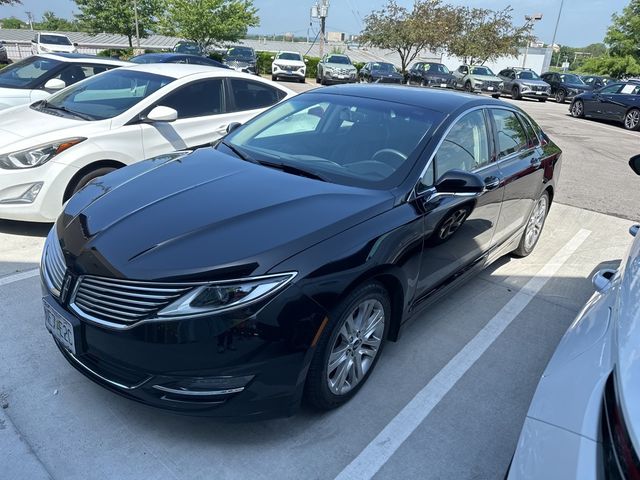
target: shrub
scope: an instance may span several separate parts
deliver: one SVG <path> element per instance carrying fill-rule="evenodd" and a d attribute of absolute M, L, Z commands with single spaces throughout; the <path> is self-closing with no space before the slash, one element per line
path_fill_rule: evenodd
<path fill-rule="evenodd" d="M 126 49 L 108 49 L 97 52 L 97 56 L 113 58 L 117 58 L 123 60 L 127 60 L 133 56 L 133 49 L 128 48 Z"/>

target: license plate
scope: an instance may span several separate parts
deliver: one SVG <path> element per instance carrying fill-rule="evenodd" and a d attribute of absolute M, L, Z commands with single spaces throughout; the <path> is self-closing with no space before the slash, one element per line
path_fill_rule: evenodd
<path fill-rule="evenodd" d="M 339 80 L 340 79 L 343 79 L 347 77 L 344 75 L 338 75 Z"/>
<path fill-rule="evenodd" d="M 446 88 L 447 86 L 447 84 L 445 83 L 441 83 L 440 86 L 442 88 Z"/>
<path fill-rule="evenodd" d="M 67 320 L 55 311 L 53 307 L 49 305 L 47 301 L 43 299 L 44 312 L 45 316 L 45 324 L 50 333 L 68 350 L 75 354 L 76 354 L 75 340 L 74 335 L 73 325 Z"/>
<path fill-rule="evenodd" d="M 486 90 L 493 91 L 494 89 L 494 87 L 490 86 L 486 88 L 488 89 Z"/>
<path fill-rule="evenodd" d="M 538 95 L 542 95 L 546 92 L 539 91 L 535 93 Z"/>

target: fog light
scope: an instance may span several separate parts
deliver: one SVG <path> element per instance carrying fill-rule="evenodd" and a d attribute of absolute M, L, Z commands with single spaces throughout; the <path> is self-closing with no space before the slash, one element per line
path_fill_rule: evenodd
<path fill-rule="evenodd" d="M 34 202 L 43 185 L 43 182 L 36 182 L 38 183 L 27 184 L 11 187 L 1 192 L 0 193 L 0 204 L 29 204 Z"/>
<path fill-rule="evenodd" d="M 170 394 L 194 397 L 202 397 L 224 395 L 242 392 L 246 386 L 255 376 L 251 375 L 248 376 L 232 377 L 195 377 L 163 384 L 153 385 L 153 388 Z"/>

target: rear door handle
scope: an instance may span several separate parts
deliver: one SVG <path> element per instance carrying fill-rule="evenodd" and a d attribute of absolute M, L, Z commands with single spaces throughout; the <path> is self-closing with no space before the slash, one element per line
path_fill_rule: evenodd
<path fill-rule="evenodd" d="M 493 176 L 489 176 L 484 179 L 485 185 L 486 190 L 493 190 L 499 187 L 501 183 L 501 179 L 497 177 Z"/>

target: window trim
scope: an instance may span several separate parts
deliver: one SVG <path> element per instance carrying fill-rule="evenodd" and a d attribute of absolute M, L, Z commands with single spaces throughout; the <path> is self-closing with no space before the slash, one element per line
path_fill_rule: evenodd
<path fill-rule="evenodd" d="M 224 77 L 225 89 L 225 113 L 237 113 L 270 108 L 284 100 L 287 96 L 287 92 L 276 86 L 242 77 Z M 236 105 L 231 84 L 231 80 L 240 80 L 252 83 L 275 90 L 283 94 L 282 98 L 271 105 L 268 106 L 255 108 L 251 110 L 236 110 Z"/>
<path fill-rule="evenodd" d="M 134 122 L 138 123 L 142 121 L 141 119 L 145 117 L 154 108 L 161 105 L 162 102 L 168 97 L 176 93 L 186 87 L 212 80 L 221 79 L 222 81 L 222 90 L 221 113 L 199 116 L 182 118 L 178 117 L 176 121 L 207 117 L 210 116 L 226 114 L 227 113 L 227 102 L 225 78 L 223 77 L 210 77 L 196 80 L 177 86 L 170 91 L 165 93 L 161 98 L 155 101 L 134 118 Z"/>
<path fill-rule="evenodd" d="M 523 148 L 517 151 L 503 157 L 499 157 L 499 141 L 497 135 L 497 128 L 495 124 L 495 120 L 491 114 L 491 122 L 493 126 L 493 131 L 494 139 L 496 150 L 496 159 L 495 161 L 499 164 L 512 159 L 519 156 L 523 155 L 525 152 L 529 152 L 538 147 L 531 147 L 528 145 L 529 141 L 527 139 L 527 145 Z M 498 107 L 490 106 L 487 110 L 505 110 L 514 113 L 520 124 L 523 129 L 526 138 L 529 138 L 526 127 L 523 124 L 518 111 L 514 109 L 502 107 Z"/>

